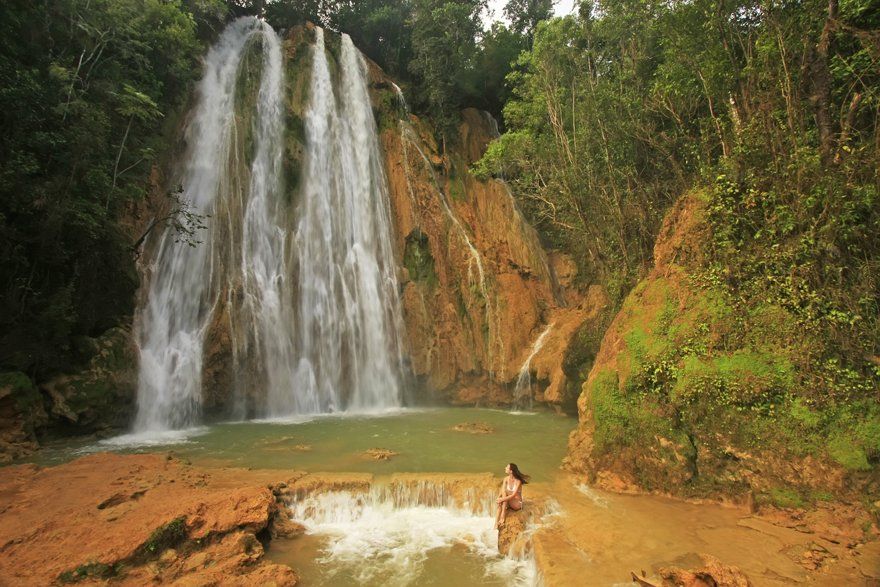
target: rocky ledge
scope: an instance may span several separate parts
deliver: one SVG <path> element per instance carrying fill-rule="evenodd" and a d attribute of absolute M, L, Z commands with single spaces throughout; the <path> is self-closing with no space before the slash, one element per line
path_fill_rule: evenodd
<path fill-rule="evenodd" d="M 0 482 L 0 584 L 36 585 L 114 579 L 114 583 L 124 585 L 179 582 L 187 584 L 256 584 L 295 585 L 298 578 L 289 567 L 266 562 L 260 537 L 295 533 L 282 512 L 286 510 L 266 481 L 257 474 L 248 473 L 246 484 L 239 470 L 198 471 L 180 460 L 164 455 L 129 455 L 97 454 L 51 469 L 22 464 L 6 468 Z"/>

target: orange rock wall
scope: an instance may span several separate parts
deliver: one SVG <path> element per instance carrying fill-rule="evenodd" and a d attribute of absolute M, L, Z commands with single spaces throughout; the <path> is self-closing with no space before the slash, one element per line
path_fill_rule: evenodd
<path fill-rule="evenodd" d="M 533 343 L 562 305 L 563 299 L 535 230 L 523 219 L 505 183 L 497 180 L 480 181 L 469 172 L 470 166 L 481 156 L 494 134 L 493 122 L 483 113 L 471 108 L 463 112 L 458 141 L 444 154 L 433 138 L 433 131 L 425 121 L 409 115 L 394 126 L 386 124 L 380 140 L 384 150 L 394 224 L 396 253 L 402 261 L 401 284 L 405 319 L 413 371 L 427 390 L 455 403 L 478 404 L 506 404 L 512 400 L 512 385 Z M 406 268 L 407 244 L 417 237 L 426 240 L 436 279 L 419 279 Z M 588 313 L 572 310 L 567 313 L 568 339 Z M 561 381 L 555 381 L 555 389 L 540 399 L 559 403 Z M 541 378 L 549 381 L 553 368 L 546 359 Z M 560 366 L 565 344 L 558 343 L 555 363 Z"/>

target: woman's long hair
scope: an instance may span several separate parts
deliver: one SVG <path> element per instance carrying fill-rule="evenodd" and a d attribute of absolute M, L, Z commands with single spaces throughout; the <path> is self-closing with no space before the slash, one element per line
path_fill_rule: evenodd
<path fill-rule="evenodd" d="M 516 464 L 512 462 L 508 464 L 514 477 L 520 481 L 523 485 L 529 483 L 530 476 L 525 474 L 520 471 Z"/>

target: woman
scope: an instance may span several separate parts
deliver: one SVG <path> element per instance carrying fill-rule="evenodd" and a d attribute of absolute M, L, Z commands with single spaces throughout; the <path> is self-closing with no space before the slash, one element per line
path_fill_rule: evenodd
<path fill-rule="evenodd" d="M 522 485 L 527 484 L 530 476 L 522 474 L 515 463 L 509 463 L 504 470 L 507 475 L 503 480 L 497 501 L 497 506 L 495 526 L 496 529 L 503 525 L 505 520 L 507 509 L 511 509 L 515 511 L 521 510 L 523 505 L 522 492 Z"/>

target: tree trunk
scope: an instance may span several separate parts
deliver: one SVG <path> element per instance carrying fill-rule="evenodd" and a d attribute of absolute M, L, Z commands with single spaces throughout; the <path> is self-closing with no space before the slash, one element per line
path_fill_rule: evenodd
<path fill-rule="evenodd" d="M 831 113 L 831 77 L 829 65 L 829 52 L 832 33 L 836 25 L 838 6 L 838 0 L 829 0 L 827 10 L 826 19 L 815 51 L 815 55 L 811 65 L 811 74 L 812 94 L 810 98 L 813 108 L 818 130 L 820 155 L 824 165 L 830 163 L 834 147 L 834 137 Z"/>

